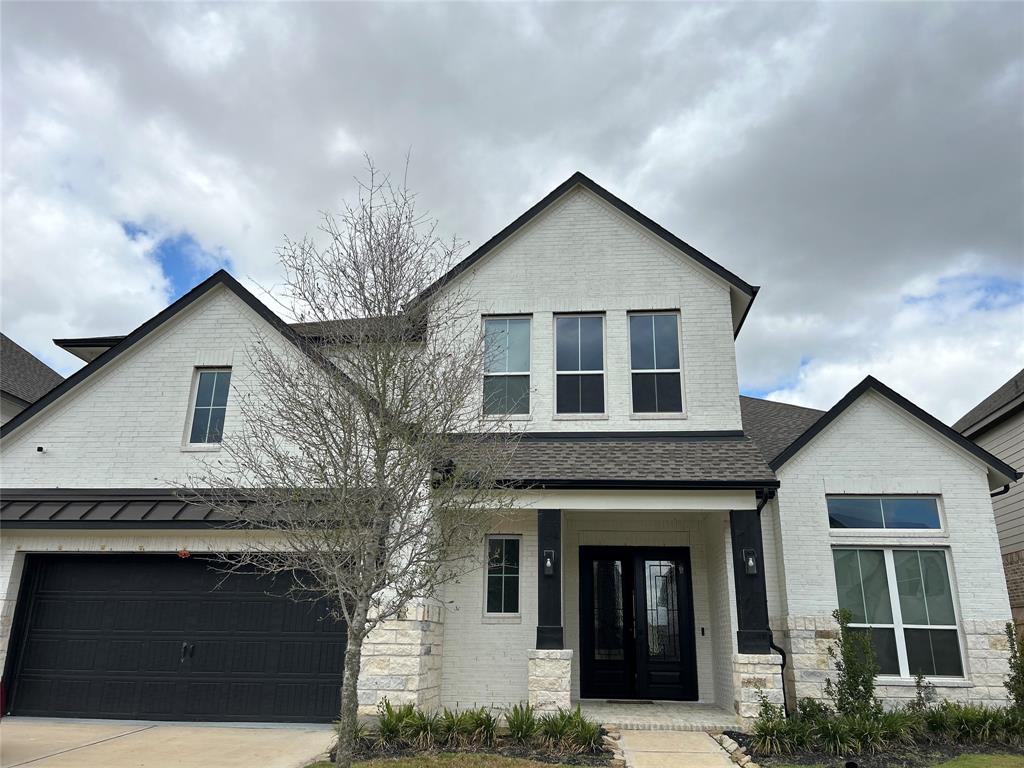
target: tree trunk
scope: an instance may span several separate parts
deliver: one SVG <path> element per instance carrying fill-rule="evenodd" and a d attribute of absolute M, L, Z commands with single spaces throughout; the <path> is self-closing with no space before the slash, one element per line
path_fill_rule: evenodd
<path fill-rule="evenodd" d="M 367 614 L 367 601 L 359 601 L 352 613 L 352 620 L 347 631 L 347 642 L 344 663 L 344 676 L 340 694 L 340 714 L 338 728 L 338 741 L 335 762 L 336 768 L 351 768 L 356 745 L 356 736 L 358 732 L 358 681 L 361 664 L 361 650 L 365 635 L 365 622 Z"/>

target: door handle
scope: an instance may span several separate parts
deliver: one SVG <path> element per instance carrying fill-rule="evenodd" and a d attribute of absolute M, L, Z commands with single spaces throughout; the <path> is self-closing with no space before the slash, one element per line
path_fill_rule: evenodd
<path fill-rule="evenodd" d="M 188 650 L 189 644 L 186 642 L 182 642 L 181 648 L 180 663 L 183 663 L 186 657 Z"/>
<path fill-rule="evenodd" d="M 190 645 L 189 650 L 189 658 L 193 658 L 194 657 L 195 649 L 195 645 L 194 643 Z"/>

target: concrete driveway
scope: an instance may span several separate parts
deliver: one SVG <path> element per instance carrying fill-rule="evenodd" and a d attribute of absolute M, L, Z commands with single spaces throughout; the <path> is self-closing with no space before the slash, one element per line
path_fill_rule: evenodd
<path fill-rule="evenodd" d="M 171 766 L 182 768 L 302 768 L 330 747 L 333 737 L 332 727 L 324 725 L 246 725 L 161 723 L 136 721 L 74 720 L 8 717 L 0 720 L 0 768 L 27 766 L 31 768 L 167 768 Z"/>

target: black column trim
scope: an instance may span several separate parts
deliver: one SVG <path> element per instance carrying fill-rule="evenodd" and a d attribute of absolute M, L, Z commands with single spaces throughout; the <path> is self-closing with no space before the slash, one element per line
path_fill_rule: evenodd
<path fill-rule="evenodd" d="M 564 631 L 562 625 L 561 592 L 561 509 L 540 509 L 538 514 L 538 604 L 537 649 L 562 649 L 564 645 Z M 545 574 L 544 554 L 547 549 L 554 553 L 553 573 Z"/>
<path fill-rule="evenodd" d="M 760 514 L 756 509 L 730 511 L 730 523 L 732 543 L 737 614 L 737 644 L 739 653 L 764 654 L 770 653 L 771 636 L 768 627 L 767 595 Z M 747 573 L 743 550 L 753 550 L 758 573 L 752 575 Z"/>

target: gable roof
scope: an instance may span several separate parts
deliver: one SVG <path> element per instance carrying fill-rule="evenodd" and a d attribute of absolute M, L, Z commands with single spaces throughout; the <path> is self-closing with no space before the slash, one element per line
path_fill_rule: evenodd
<path fill-rule="evenodd" d="M 1024 408 L 1024 368 L 970 410 L 953 425 L 953 429 L 970 438 L 974 438 L 984 431 L 994 426 Z"/>
<path fill-rule="evenodd" d="M 758 447 L 767 461 L 771 460 L 791 444 L 825 413 L 821 410 L 745 396 L 740 396 L 740 406 L 744 433 L 750 437 Z"/>
<path fill-rule="evenodd" d="M 91 376 L 216 287 L 223 286 L 232 292 L 287 339 L 308 352 L 308 345 L 303 345 L 301 336 L 227 272 L 221 269 L 124 337 L 85 366 L 52 389 L 31 405 L 0 426 L 0 438 L 5 437 L 45 408 Z"/>
<path fill-rule="evenodd" d="M 19 400 L 27 405 L 34 402 L 63 381 L 63 377 L 4 334 L 0 334 L 0 390 L 5 395 Z"/>
<path fill-rule="evenodd" d="M 995 478 L 997 486 L 1013 482 L 1023 476 L 1017 470 L 969 440 L 875 378 L 869 375 L 819 418 L 787 447 L 768 462 L 771 469 L 776 471 L 826 428 L 849 407 L 868 391 L 872 391 L 886 399 L 988 466 L 990 481 Z"/>
<path fill-rule="evenodd" d="M 586 189 L 614 207 L 640 225 L 728 283 L 731 296 L 739 309 L 738 313 L 734 312 L 734 335 L 738 334 L 760 287 L 748 283 L 640 212 L 592 180 L 578 170 L 520 216 L 453 267 L 448 272 L 422 291 L 415 301 L 423 301 L 460 275 L 516 233 L 557 200 L 576 186 Z"/>

